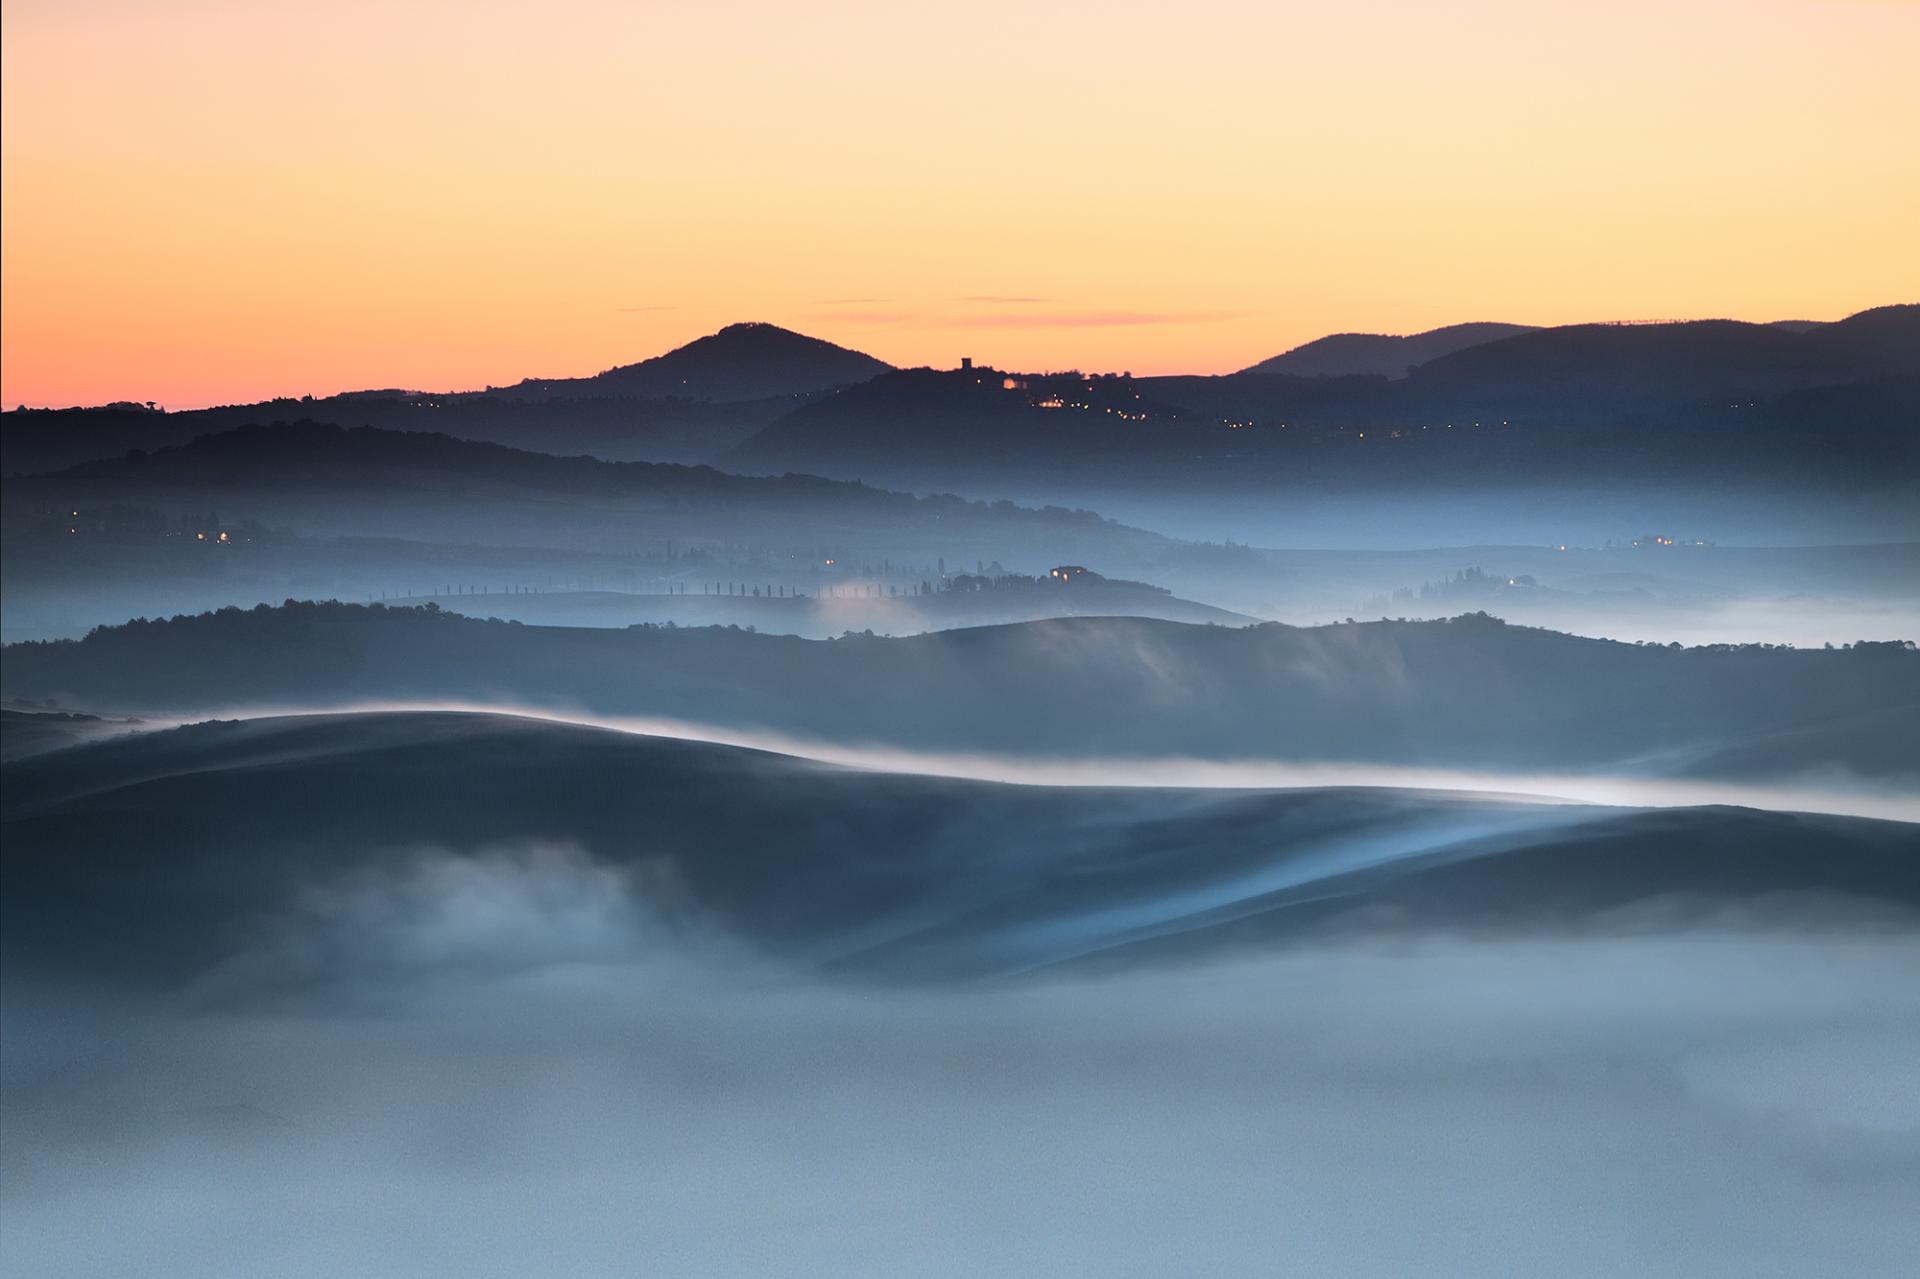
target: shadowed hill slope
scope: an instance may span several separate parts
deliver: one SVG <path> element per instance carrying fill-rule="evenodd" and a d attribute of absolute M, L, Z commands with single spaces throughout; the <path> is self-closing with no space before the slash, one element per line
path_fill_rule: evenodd
<path fill-rule="evenodd" d="M 26 409 L 0 414 L 0 467 L 10 474 L 42 472 L 82 462 L 183 444 L 204 433 L 304 419 L 340 426 L 433 432 L 561 455 L 586 453 L 607 460 L 706 462 L 811 396 L 886 372 L 891 366 L 860 353 L 768 324 L 734 324 L 661 356 L 587 377 L 538 379 L 476 391 L 428 392 L 399 389 L 364 390 L 320 397 L 284 397 L 259 403 L 160 413 L 135 404 L 58 410 Z"/>
<path fill-rule="evenodd" d="M 1644 910 L 1610 925 L 1609 916 L 1655 899 L 1667 927 L 1744 912 L 1750 925 L 1780 894 L 1818 895 L 1846 918 L 1910 918 L 1920 899 L 1913 826 L 1724 809 L 1643 811 L 1381 790 L 1195 792 L 1014 786 L 845 770 L 760 752 L 494 716 L 435 713 L 326 716 L 210 724 L 55 752 L 8 768 L 2 797 L 6 880 L 0 948 L 13 972 L 108 974 L 162 984 L 198 980 L 208 993 L 354 976 L 378 957 L 336 955 L 323 904 L 381 914 L 405 909 L 405 884 L 422 873 L 460 884 L 448 863 L 519 868 L 536 892 L 542 873 L 597 886 L 596 916 L 695 940 L 722 937 L 788 961 L 900 980 L 1008 975 L 1086 958 L 1185 955 L 1226 943 L 1267 943 L 1331 927 L 1550 929 L 1645 926 Z"/>
<path fill-rule="evenodd" d="M 1402 378 L 1411 368 L 1456 351 L 1532 331 L 1533 326 L 1497 322 L 1471 322 L 1447 326 L 1412 335 L 1345 333 L 1319 338 L 1241 370 L 1245 375 L 1283 374 L 1308 377 L 1334 377 L 1360 375 Z"/>
<path fill-rule="evenodd" d="M 581 379 L 529 379 L 512 390 L 567 391 L 583 395 L 610 394 L 648 398 L 681 397 L 722 401 L 745 401 L 806 394 L 864 381 L 893 367 L 874 357 L 762 321 L 733 324 L 660 356 Z"/>
<path fill-rule="evenodd" d="M 1595 324 L 1516 332 L 1428 358 L 1397 378 L 1405 340 L 1348 335 L 1326 340 L 1336 354 L 1358 343 L 1359 356 L 1307 365 L 1268 362 L 1228 376 L 1090 380 L 1062 394 L 1035 379 L 979 380 L 927 371 L 897 374 L 820 397 L 766 425 L 727 454 L 742 467 L 860 477 L 897 487 L 964 483 L 982 491 L 1071 493 L 1182 488 L 1215 497 L 1224 492 L 1413 491 L 1514 484 L 1563 490 L 1591 483 L 1756 494 L 1844 485 L 1850 493 L 1913 486 L 1920 457 L 1920 307 L 1896 305 L 1806 329 L 1720 320 L 1636 325 Z M 1379 343 L 1399 353 L 1382 365 Z"/>
<path fill-rule="evenodd" d="M 1419 393 L 1473 392 L 1483 396 L 1509 394 L 1524 407 L 1553 398 L 1571 400 L 1598 395 L 1609 399 L 1683 402 L 1778 393 L 1886 377 L 1920 374 L 1920 306 L 1882 308 L 1803 332 L 1727 320 L 1641 325 L 1579 325 L 1536 331 L 1461 350 L 1427 363 L 1409 375 L 1410 388 Z"/>
<path fill-rule="evenodd" d="M 444 543 L 629 548 L 636 537 L 772 542 L 784 546 L 919 537 L 949 548 L 970 530 L 997 543 L 981 547 L 993 556 L 1047 527 L 1073 541 L 1070 549 L 1166 544 L 1166 538 L 1101 519 L 1091 512 L 915 495 L 805 475 L 739 476 L 705 467 L 562 457 L 440 435 L 304 423 L 238 428 L 146 455 L 83 463 L 62 471 L 5 480 L 8 523 L 31 523 L 41 512 L 123 505 L 217 512 L 307 534 L 404 537 Z"/>

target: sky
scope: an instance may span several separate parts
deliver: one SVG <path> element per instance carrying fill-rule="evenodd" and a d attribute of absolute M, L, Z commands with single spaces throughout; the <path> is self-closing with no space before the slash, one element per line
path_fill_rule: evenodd
<path fill-rule="evenodd" d="M 0 401 L 7 406 L 153 400 L 173 408 L 370 387 L 462 389 L 629 364 L 738 320 L 770 320 L 902 363 L 1167 372 L 1227 372 L 1333 330 L 1407 332 L 1475 318 L 1537 323 L 1706 316 L 1833 319 L 1868 306 L 1920 299 L 1920 5 L 1899 0 L 1612 0 L 1608 3 L 1227 0 L 926 6 L 885 1 L 337 0 L 6 0 L 0 42 Z"/>

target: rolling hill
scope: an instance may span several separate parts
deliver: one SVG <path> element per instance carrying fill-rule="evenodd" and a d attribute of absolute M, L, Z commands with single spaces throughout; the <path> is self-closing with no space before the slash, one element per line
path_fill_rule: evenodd
<path fill-rule="evenodd" d="M 10 524 L 31 522 L 44 510 L 63 520 L 74 507 L 155 506 L 170 510 L 216 510 L 231 521 L 251 519 L 304 534 L 357 534 L 498 545 L 628 546 L 636 536 L 811 544 L 907 535 L 950 546 L 969 530 L 1009 542 L 1041 526 L 1133 544 L 1162 540 L 1086 513 L 970 502 L 948 496 L 921 497 L 804 475 L 740 476 L 704 467 L 563 457 L 441 435 L 302 422 L 239 428 L 147 454 L 83 463 L 58 472 L 4 480 Z"/>
<path fill-rule="evenodd" d="M 1920 305 L 1881 308 L 1801 332 L 1770 325 L 1714 320 L 1666 324 L 1569 326 L 1535 331 L 1463 349 L 1428 362 L 1409 375 L 1410 388 L 1418 394 L 1471 394 L 1482 397 L 1506 396 L 1525 408 L 1595 397 L 1618 403 L 1641 401 L 1678 406 L 1920 374 Z"/>
<path fill-rule="evenodd" d="M 1692 927 L 1790 895 L 1823 900 L 1836 927 L 1920 910 L 1914 827 L 1894 823 L 1716 808 L 1651 811 L 1385 790 L 1209 791 L 1004 785 L 845 769 L 757 751 L 491 715 L 379 713 L 212 723 L 52 752 L 9 765 L 0 799 L 7 892 L 0 900 L 0 949 L 12 974 L 109 977 L 145 985 L 243 986 L 258 999 L 276 982 L 340 981 L 377 971 L 380 950 L 363 937 L 346 956 L 329 937 L 302 937 L 302 912 L 417 865 L 419 848 L 478 867 L 499 866 L 502 847 L 566 847 L 579 862 L 547 861 L 615 895 L 593 907 L 595 926 L 648 927 L 657 944 L 723 937 L 775 960 L 900 982 L 1008 976 L 1069 963 L 1141 961 L 1332 934 L 1644 930 L 1651 903 L 1663 928 Z M 287 961 L 263 974 L 235 961 L 274 937 Z"/>
<path fill-rule="evenodd" d="M 100 628 L 81 641 L 16 644 L 0 650 L 0 694 L 49 709 L 158 715 L 449 701 L 676 720 L 811 741 L 1032 757 L 1366 762 L 1445 769 L 1787 781 L 1821 773 L 1911 787 L 1920 781 L 1920 659 L 1908 644 L 1859 645 L 1844 651 L 1660 647 L 1581 639 L 1469 615 L 1448 621 L 1236 628 L 1117 618 L 1080 618 L 947 631 L 893 639 L 856 635 L 826 642 L 728 629 L 571 629 L 469 619 L 433 609 L 291 604 Z"/>
<path fill-rule="evenodd" d="M 1379 376 L 1395 379 L 1404 377 L 1411 368 L 1456 351 L 1532 331 L 1533 326 L 1494 322 L 1467 322 L 1411 335 L 1345 333 L 1319 338 L 1241 370 L 1245 375 L 1281 374 L 1306 377 Z"/>

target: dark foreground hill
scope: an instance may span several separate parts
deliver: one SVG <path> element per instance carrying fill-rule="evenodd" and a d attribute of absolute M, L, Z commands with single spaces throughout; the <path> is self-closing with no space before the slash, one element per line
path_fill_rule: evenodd
<path fill-rule="evenodd" d="M 1117 618 L 1083 618 L 948 631 L 897 639 L 851 636 L 825 642 L 723 629 L 565 629 L 476 620 L 426 609 L 291 604 L 98 629 L 85 639 L 0 649 L 0 689 L 7 698 L 95 712 L 185 714 L 433 700 L 652 716 L 836 742 L 1037 756 L 1353 761 L 1508 771 L 1600 770 L 1643 776 L 1784 778 L 1822 769 L 1911 784 L 1920 772 L 1920 659 L 1909 645 L 1889 643 L 1826 651 L 1639 646 L 1511 626 L 1480 614 L 1438 622 L 1232 628 Z"/>
<path fill-rule="evenodd" d="M 1736 912 L 1751 927 L 1787 894 L 1796 928 L 1836 918 L 1912 921 L 1920 896 L 1915 826 L 1729 809 L 1631 810 L 1399 791 L 1184 791 L 1029 787 L 844 770 L 760 752 L 493 716 L 438 713 L 349 715 L 215 723 L 59 751 L 11 766 L 5 774 L 0 953 L 15 976 L 91 973 L 156 982 L 326 982 L 361 972 L 380 951 L 373 933 L 338 954 L 307 910 L 406 875 L 428 858 L 485 864 L 535 848 L 622 900 L 614 913 L 693 940 L 727 939 L 790 961 L 898 979 L 1007 975 L 1071 961 L 1171 955 L 1347 928 L 1585 930 L 1710 923 Z M 365 925 L 396 929 L 402 903 L 374 899 Z M 277 973 L 236 971 L 237 955 L 275 955 Z"/>

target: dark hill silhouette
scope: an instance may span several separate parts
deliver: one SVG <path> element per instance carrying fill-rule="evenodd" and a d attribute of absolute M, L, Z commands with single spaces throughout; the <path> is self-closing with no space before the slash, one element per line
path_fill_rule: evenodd
<path fill-rule="evenodd" d="M 781 481 L 728 476 L 711 468 L 649 463 L 612 463 L 586 456 L 565 457 L 456 438 L 436 432 L 400 432 L 368 427 L 347 428 L 303 419 L 200 435 L 185 444 L 117 459 L 88 461 L 48 476 L 21 477 L 21 485 L 85 483 L 240 486 L 267 484 L 291 487 L 342 483 L 407 484 L 490 483 L 539 491 L 620 491 L 713 488 L 742 492 L 782 488 Z M 851 492 L 860 487 L 814 480 L 810 486 Z"/>
<path fill-rule="evenodd" d="M 1404 377 L 1411 368 L 1459 350 L 1531 331 L 1534 326 L 1495 322 L 1467 322 L 1411 335 L 1344 333 L 1320 338 L 1241 370 L 1246 375 L 1284 374 L 1303 377 L 1382 376 L 1392 379 Z"/>
<path fill-rule="evenodd" d="M 589 385 L 545 391 L 508 389 L 452 394 L 400 391 L 356 392 L 321 398 L 286 398 L 254 404 L 165 413 L 130 408 L 18 409 L 0 415 L 0 471 L 8 475 L 51 471 L 86 461 L 119 458 L 133 450 L 152 451 L 238 427 L 295 421 L 434 433 L 559 455 L 587 454 L 611 461 L 704 462 L 793 408 L 797 397 L 720 402 L 673 398 L 646 399 L 600 392 Z"/>
<path fill-rule="evenodd" d="M 1835 360 L 1868 364 L 1878 372 L 1893 376 L 1920 376 L 1920 304 L 1896 304 L 1868 309 L 1832 323 L 1811 326 L 1805 332 L 1811 345 L 1831 352 Z"/>
<path fill-rule="evenodd" d="M 1196 585 L 1187 560 L 1211 563 L 1197 548 L 1084 511 L 898 492 L 804 475 L 744 476 L 701 467 L 552 456 L 430 434 L 297 423 L 236 429 L 159 452 L 0 481 L 8 627 L 66 615 L 79 624 L 289 598 L 475 595 L 577 589 L 727 596 L 861 595 L 879 611 L 890 596 L 931 593 L 953 569 L 1040 574 L 1054 564 L 1083 564 L 1114 578 Z M 748 622 L 692 602 L 665 617 Z M 1208 617 L 1204 607 L 1157 602 L 1148 612 Z M 909 606 L 899 629 L 944 622 Z M 859 625 L 895 629 L 872 611 L 855 611 Z M 202 542 L 225 532 L 231 541 L 208 556 Z"/>
<path fill-rule="evenodd" d="M 744 401 L 805 395 L 867 380 L 893 367 L 873 357 L 766 322 L 735 323 L 658 357 L 579 379 L 532 379 L 512 389 L 516 391 L 564 391 L 578 395 L 614 395 L 647 398 L 689 398 L 697 400 Z"/>
<path fill-rule="evenodd" d="M 1889 307 L 1798 333 L 1773 325 L 1711 320 L 1669 324 L 1583 325 L 1540 330 L 1465 349 L 1427 363 L 1408 376 L 1413 390 L 1423 393 L 1469 390 L 1480 396 L 1508 395 L 1529 405 L 1554 398 L 1693 402 L 1782 392 L 1920 372 L 1920 307 Z"/>
<path fill-rule="evenodd" d="M 350 705 L 368 700 L 475 700 L 663 717 L 823 740 L 1012 754 L 1352 761 L 1518 771 L 1611 770 L 1635 774 L 1786 778 L 1825 767 L 1911 783 L 1920 776 L 1920 655 L 1894 643 L 1832 651 L 1642 647 L 1511 626 L 1480 614 L 1447 621 L 1239 629 L 1130 619 L 1082 618 L 947 631 L 898 639 L 859 637 L 817 641 L 723 629 L 577 630 L 480 621 L 424 609 L 288 604 L 97 629 L 84 640 L 7 646 L 0 669 L 5 697 L 82 711 L 150 714 Z"/>
<path fill-rule="evenodd" d="M 930 468 L 953 464 L 964 473 L 968 459 L 1008 458 L 1028 462 L 1096 462 L 1109 450 L 1152 446 L 1183 418 L 1179 408 L 1142 396 L 1131 378 L 1084 378 L 1076 374 L 1011 377 L 990 369 L 946 371 L 921 368 L 891 373 L 822 398 L 789 412 L 735 448 L 726 460 L 755 469 L 784 469 L 818 458 L 830 459 L 834 474 L 852 474 L 871 464 L 881 474 L 911 458 Z"/>
<path fill-rule="evenodd" d="M 1644 484 L 1650 475 L 1675 488 L 1909 487 L 1920 477 L 1920 307 L 1887 307 L 1811 328 L 1718 321 L 1638 325 L 1586 325 L 1521 332 L 1432 358 L 1397 380 L 1378 374 L 1314 377 L 1254 370 L 1226 376 L 1116 379 L 1136 400 L 1137 415 L 1078 408 L 1041 413 L 1028 395 L 1006 394 L 958 374 L 904 373 L 827 395 L 777 419 L 734 449 L 728 461 L 755 470 L 801 470 L 911 488 L 964 483 L 979 491 L 1042 491 L 1096 503 L 1103 492 L 1177 488 L 1195 492 L 1351 489 L 1452 489 L 1510 484 Z"/>
<path fill-rule="evenodd" d="M 1123 527 L 1089 512 L 969 502 L 948 495 L 917 496 L 806 475 L 740 476 L 703 467 L 554 456 L 423 432 L 401 432 L 303 422 L 239 428 L 148 454 L 83 463 L 62 472 L 7 479 L 2 486 L 12 518 L 23 519 L 47 503 L 158 505 L 169 509 L 208 510 L 308 532 L 365 532 L 373 509 L 383 535 L 495 544 L 515 529 L 525 546 L 629 538 L 637 522 L 663 522 L 661 536 L 698 537 L 701 529 L 724 530 L 804 541 L 830 529 L 906 530 L 949 535 L 971 528 L 1010 538 L 1045 526 L 1072 532 L 1076 541 L 1064 549 L 1093 549 L 1080 536 L 1133 545 L 1164 542 L 1152 534 Z"/>
<path fill-rule="evenodd" d="M 842 769 L 762 752 L 490 715 L 412 713 L 283 718 L 207 724 L 56 752 L 9 766 L 0 794 L 7 893 L 0 900 L 0 943 L 10 973 L 111 975 L 159 985 L 206 978 L 261 937 L 281 933 L 301 896 L 385 870 L 424 847 L 458 859 L 529 841 L 572 848 L 637 898 L 642 918 L 723 934 L 781 959 L 895 980 L 995 977 L 1089 958 L 1147 959 L 1346 930 L 1605 930 L 1608 914 L 1655 899 L 1668 926 L 1707 921 L 1793 893 L 1853 903 L 1841 920 L 1910 915 L 1920 902 L 1913 827 L 1893 823 L 1717 808 L 1647 811 L 1390 790 L 1196 791 L 1019 786 Z"/>
<path fill-rule="evenodd" d="M 997 375 L 905 371 L 770 325 L 736 325 L 659 358 L 584 379 L 542 380 L 460 395 L 376 392 L 175 414 L 140 409 L 11 412 L 0 421 L 0 450 L 10 473 L 179 443 L 213 428 L 303 418 L 343 425 L 419 428 L 544 452 L 624 459 L 707 461 L 761 471 L 794 470 L 924 490 L 965 484 L 982 493 L 1039 491 L 1082 503 L 1111 486 L 1454 485 L 1569 476 L 1636 481 L 1651 473 L 1686 483 L 1742 475 L 1769 483 L 1906 483 L 1920 464 L 1912 424 L 1920 419 L 1920 306 L 1875 308 L 1833 323 L 1582 325 L 1493 336 L 1501 326 L 1462 325 L 1405 338 L 1342 334 L 1324 342 L 1395 351 L 1388 374 L 1411 349 L 1423 359 L 1404 376 L 1336 372 L 1338 364 L 1305 362 L 1315 377 L 1268 370 L 1300 366 L 1319 343 L 1231 376 L 1080 380 L 1087 393 L 1060 397 L 1072 406 L 1046 413 L 1035 395 L 1004 393 Z M 1529 434 L 1467 440 L 1434 432 L 1510 427 Z M 1739 446 L 1690 433 L 1737 428 Z M 1387 451 L 1377 443 L 1395 429 L 1408 437 Z M 1466 336 L 1478 344 L 1430 355 Z M 1363 430 L 1374 445 L 1353 449 Z"/>
<path fill-rule="evenodd" d="M 708 461 L 809 396 L 886 372 L 891 367 L 872 357 L 769 324 L 735 324 L 658 357 L 582 378 L 529 379 L 513 386 L 458 393 L 379 389 L 168 413 L 130 404 L 67 410 L 15 410 L 0 417 L 0 467 L 8 474 L 46 471 L 83 461 L 182 444 L 201 434 L 276 421 L 308 420 L 343 426 L 429 431 L 556 454 L 588 453 L 608 460 Z"/>

